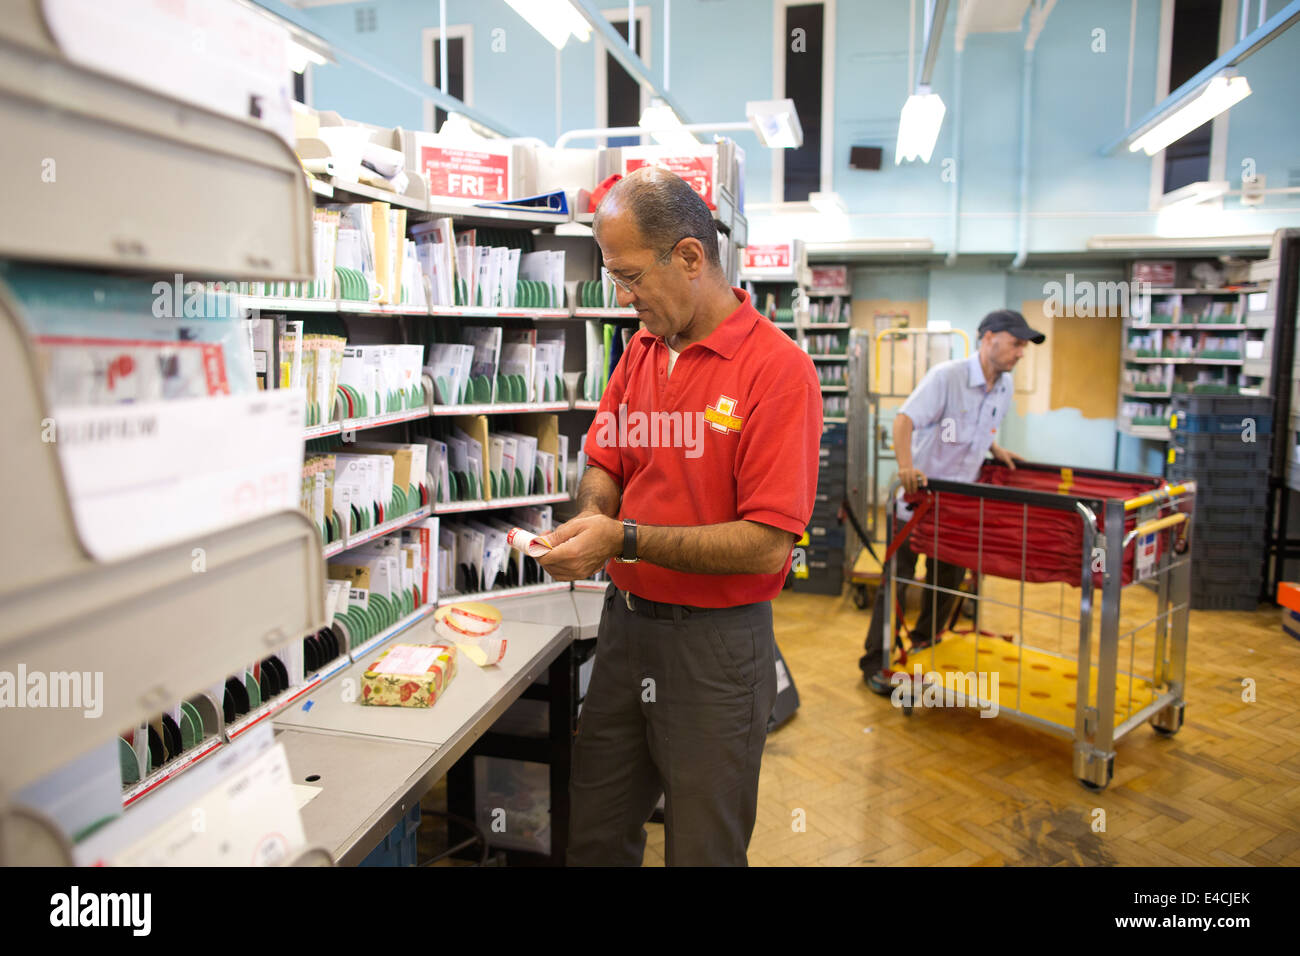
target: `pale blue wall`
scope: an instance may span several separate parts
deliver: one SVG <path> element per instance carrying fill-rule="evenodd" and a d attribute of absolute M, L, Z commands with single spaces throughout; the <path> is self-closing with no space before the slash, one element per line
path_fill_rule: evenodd
<path fill-rule="evenodd" d="M 931 164 L 892 162 L 900 109 L 908 91 L 908 6 L 906 0 L 838 0 L 835 37 L 833 183 L 849 207 L 852 237 L 929 237 L 940 252 L 952 248 L 951 183 L 942 177 L 944 159 L 954 157 L 954 131 L 960 123 L 961 253 L 1009 257 L 1018 247 L 1022 83 L 1032 84 L 1028 249 L 1032 253 L 1082 252 L 1093 234 L 1152 234 L 1158 226 L 1148 208 L 1151 159 L 1123 151 L 1104 158 L 1099 149 L 1123 134 L 1131 0 L 1057 3 L 1039 39 L 1028 78 L 1024 75 L 1023 34 L 970 35 L 960 61 L 962 109 L 956 114 L 957 65 L 953 42 L 957 4 L 952 4 L 932 84 L 949 108 Z M 676 0 L 671 5 L 671 92 L 692 122 L 740 119 L 746 100 L 771 97 L 774 4 L 769 0 Z M 447 0 L 447 23 L 474 25 L 474 106 L 514 132 L 555 141 L 555 51 L 501 0 Z M 1294 105 L 1300 56 L 1300 28 L 1292 28 L 1242 65 L 1255 93 L 1230 111 L 1226 175 L 1239 186 L 1242 158 L 1251 157 L 1271 188 L 1300 180 L 1300 115 Z M 961 259 L 954 268 L 888 271 L 855 269 L 854 298 L 928 299 L 930 316 L 971 331 L 985 312 L 1043 296 L 1044 273 L 1021 275 Z M 297 14 L 329 39 L 371 57 L 392 72 L 420 79 L 422 28 L 436 25 L 438 5 L 430 0 L 375 0 L 308 8 Z M 1109 467 L 1115 450 L 1113 420 L 1084 420 L 1072 409 L 1008 419 L 1001 440 L 1027 457 Z M 420 127 L 423 113 L 418 99 L 348 65 L 315 70 L 314 104 L 369 122 Z M 559 120 L 563 129 L 595 126 L 594 45 L 570 41 L 560 57 L 562 89 Z M 1203 213 L 1207 232 L 1256 233 L 1300 224 L 1300 195 L 1271 195 L 1260 208 L 1245 209 L 1231 196 L 1222 210 Z M 1155 104 L 1159 0 L 1139 0 L 1131 114 L 1137 120 Z M 771 155 L 749 134 L 739 136 L 750 166 L 746 187 L 750 204 L 771 200 Z M 1123 439 L 1120 467 L 1159 471 L 1158 445 Z M 651 74 L 663 78 L 663 0 L 643 0 L 651 12 Z M 878 173 L 848 169 L 850 145 L 883 146 L 886 160 Z M 355 7 L 376 9 L 378 32 L 355 33 Z M 505 28 L 506 54 L 492 52 L 493 28 Z M 1105 30 L 1105 52 L 1093 51 L 1096 29 Z M 751 211 L 751 232 L 761 232 L 760 212 Z M 603 7 L 622 10 L 627 4 L 610 0 Z M 918 44 L 922 3 L 916 3 Z"/>
<path fill-rule="evenodd" d="M 932 86 L 950 108 L 932 162 L 892 164 L 899 112 L 908 88 L 908 4 L 900 0 L 840 0 L 836 9 L 833 184 L 850 208 L 852 235 L 867 237 L 928 236 L 941 251 L 950 249 L 952 183 L 942 180 L 943 160 L 954 157 L 954 129 L 961 125 L 961 253 L 1014 253 L 1018 237 L 1021 96 L 1023 71 L 1022 34 L 972 34 L 961 57 L 962 115 L 956 115 L 955 20 L 957 5 L 952 3 Z M 1028 80 L 1032 88 L 1029 195 L 1031 252 L 1082 251 L 1091 235 L 1154 232 L 1156 215 L 1147 209 L 1151 159 L 1125 151 L 1103 158 L 1098 149 L 1122 134 L 1129 39 L 1129 0 L 1057 3 L 1039 39 Z M 768 0 L 676 0 L 672 5 L 671 92 L 694 122 L 740 119 L 746 99 L 771 97 L 773 6 Z M 503 0 L 448 0 L 448 23 L 474 26 L 475 106 L 516 133 L 555 140 L 555 53 Z M 1292 101 L 1300 58 L 1300 29 L 1291 29 L 1243 65 L 1255 93 L 1230 112 L 1226 174 L 1239 184 L 1242 158 L 1252 158 L 1270 186 L 1287 185 L 1291 169 L 1300 170 L 1300 123 Z M 305 8 L 299 15 L 333 39 L 376 59 L 392 72 L 419 79 L 421 28 L 436 25 L 438 5 L 428 0 L 376 0 Z M 315 103 L 370 122 L 418 127 L 423 116 L 418 99 L 347 65 L 315 70 Z M 595 125 L 594 46 L 571 40 L 562 54 L 561 124 L 564 129 Z M 1154 105 L 1159 1 L 1139 0 L 1131 113 L 1136 120 Z M 1206 219 L 1223 232 L 1260 232 L 1300 223 L 1300 195 L 1272 196 L 1260 208 L 1243 210 L 1235 197 Z M 771 199 L 770 156 L 750 134 L 739 134 L 749 158 L 748 195 L 752 203 Z M 663 77 L 663 0 L 645 0 L 651 16 L 651 73 Z M 882 146 L 887 160 L 879 173 L 848 169 L 848 149 L 853 144 Z M 357 6 L 376 9 L 379 29 L 372 34 L 354 31 Z M 505 29 L 506 53 L 493 53 L 493 29 Z M 1105 30 L 1105 52 L 1093 52 L 1096 29 Z"/>

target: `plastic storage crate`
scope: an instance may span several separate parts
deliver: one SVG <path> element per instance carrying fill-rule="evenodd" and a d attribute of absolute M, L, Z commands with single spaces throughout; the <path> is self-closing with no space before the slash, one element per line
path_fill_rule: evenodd
<path fill-rule="evenodd" d="M 1267 415 L 1271 416 L 1274 400 L 1270 397 L 1187 393 L 1178 393 L 1171 397 L 1170 408 L 1171 412 L 1192 415 L 1226 415 L 1230 416 Z"/>
<path fill-rule="evenodd" d="M 838 596 L 841 592 L 844 582 L 844 551 L 842 547 L 834 548 L 805 547 L 805 562 L 806 576 L 801 576 L 795 571 L 792 586 L 796 592 Z"/>
<path fill-rule="evenodd" d="M 528 851 L 544 855 L 551 853 L 550 814 L 550 768 L 545 764 L 482 756 L 474 756 L 474 767 L 477 822 L 491 847 Z"/>
<path fill-rule="evenodd" d="M 1266 476 L 1259 471 L 1210 469 L 1206 470 L 1198 470 L 1190 467 L 1183 461 L 1177 461 L 1168 468 L 1168 480 L 1173 481 L 1193 480 L 1197 482 L 1198 499 L 1204 486 L 1212 492 L 1222 490 L 1253 490 L 1263 486 Z"/>
<path fill-rule="evenodd" d="M 1245 488 L 1212 487 L 1208 485 L 1198 485 L 1196 495 L 1197 505 L 1209 512 L 1216 512 L 1220 509 L 1241 508 L 1266 508 L 1268 495 L 1267 489 L 1261 481 L 1255 487 Z"/>
<path fill-rule="evenodd" d="M 1203 434 L 1241 434 L 1250 425 L 1246 424 L 1252 421 L 1255 434 L 1259 436 L 1272 435 L 1273 418 L 1272 414 L 1214 415 L 1188 414 L 1178 413 L 1174 435 L 1177 439 L 1182 433 Z"/>
<path fill-rule="evenodd" d="M 417 865 L 417 840 L 421 817 L 420 805 L 417 803 L 394 827 L 389 833 L 367 856 L 359 865 L 365 867 L 413 867 Z"/>
<path fill-rule="evenodd" d="M 1171 441 L 1177 450 L 1176 458 L 1186 454 L 1206 454 L 1218 457 L 1224 457 L 1242 455 L 1253 458 L 1257 457 L 1261 449 L 1267 453 L 1271 444 L 1269 435 L 1257 435 L 1255 441 L 1246 441 L 1239 432 L 1228 433 L 1184 432 L 1180 429 L 1172 433 Z"/>

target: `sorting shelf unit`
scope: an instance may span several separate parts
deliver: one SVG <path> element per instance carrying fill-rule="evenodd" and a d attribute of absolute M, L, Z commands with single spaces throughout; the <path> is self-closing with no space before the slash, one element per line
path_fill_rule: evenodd
<path fill-rule="evenodd" d="M 2 428 L 11 493 L 24 504 L 11 516 L 10 545 L 0 551 L 0 599 L 7 610 L 0 625 L 0 670 L 52 673 L 101 673 L 108 688 L 98 720 L 86 720 L 80 708 L 9 708 L 0 745 L 0 790 L 6 795 L 44 776 L 245 662 L 257 659 L 324 624 L 324 568 L 316 529 L 302 512 L 285 510 L 113 561 L 94 560 L 77 523 L 55 442 L 42 441 L 41 424 L 61 416 L 49 404 L 16 294 L 0 282 L 0 389 L 7 407 Z M 40 156 L 61 157 L 58 189 L 11 191 L 0 227 L 0 256 L 85 270 L 111 269 L 145 278 L 183 274 L 241 279 L 306 279 L 311 275 L 310 222 L 311 194 L 292 150 L 269 130 L 220 115 L 69 62 L 51 42 L 35 3 L 16 5 L 0 23 L 0 105 L 7 138 L 4 175 L 13 177 L 15 168 L 41 168 Z M 195 573 L 194 552 L 203 548 L 204 573 Z"/>
<path fill-rule="evenodd" d="M 1250 284 L 1225 288 L 1200 289 L 1184 287 L 1152 289 L 1144 300 L 1134 300 L 1131 316 L 1124 318 L 1124 343 L 1121 359 L 1119 432 L 1140 438 L 1169 441 L 1169 399 L 1178 394 L 1270 394 L 1271 356 L 1273 345 L 1272 322 L 1265 303 L 1267 288 Z"/>

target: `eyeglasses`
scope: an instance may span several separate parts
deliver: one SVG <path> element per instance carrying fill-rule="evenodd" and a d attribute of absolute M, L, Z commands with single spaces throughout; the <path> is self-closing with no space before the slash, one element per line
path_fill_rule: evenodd
<path fill-rule="evenodd" d="M 679 239 L 662 255 L 653 262 L 651 266 L 643 270 L 634 277 L 627 279 L 622 278 L 612 273 L 609 273 L 610 278 L 617 287 L 628 294 L 633 294 L 633 287 L 647 274 L 654 268 L 669 259 L 677 246 L 683 240 Z"/>

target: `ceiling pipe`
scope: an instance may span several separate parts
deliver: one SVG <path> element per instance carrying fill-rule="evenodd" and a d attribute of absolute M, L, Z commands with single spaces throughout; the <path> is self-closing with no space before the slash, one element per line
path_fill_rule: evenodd
<path fill-rule="evenodd" d="M 954 101 L 951 119 L 953 160 L 955 178 L 952 184 L 951 201 L 951 226 L 952 236 L 951 247 L 945 258 L 945 265 L 950 268 L 957 261 L 960 238 L 960 193 L 964 171 L 962 167 L 961 129 L 962 111 L 962 66 L 963 50 L 959 47 L 955 50 L 954 65 Z"/>
<path fill-rule="evenodd" d="M 929 86 L 939 50 L 943 27 L 945 23 L 950 0 L 928 0 L 925 10 L 925 25 L 922 56 L 916 79 L 916 86 Z"/>
<path fill-rule="evenodd" d="M 1018 233 L 1017 252 L 1010 265 L 1011 270 L 1019 270 L 1024 264 L 1028 251 L 1030 152 L 1034 53 L 1037 40 L 1057 0 L 1036 0 L 1028 13 L 1028 22 L 1022 69 L 1022 102 Z"/>
<path fill-rule="evenodd" d="M 1034 57 L 1034 46 L 1026 45 L 1023 56 L 1022 75 L 1021 130 L 1018 228 L 1017 252 L 1010 265 L 1011 270 L 1019 270 L 1024 264 L 1027 256 L 1028 234 L 1029 170 L 1032 99 L 1032 72 Z"/>
<path fill-rule="evenodd" d="M 592 139 L 610 136 L 635 136 L 647 135 L 653 132 L 639 126 L 633 127 L 619 127 L 578 129 L 565 132 L 556 141 L 555 148 L 562 148 L 575 139 Z M 733 121 L 735 122 L 687 124 L 679 127 L 672 127 L 673 131 L 683 131 L 691 133 L 706 132 L 755 131 L 752 123 L 745 121 Z"/>

